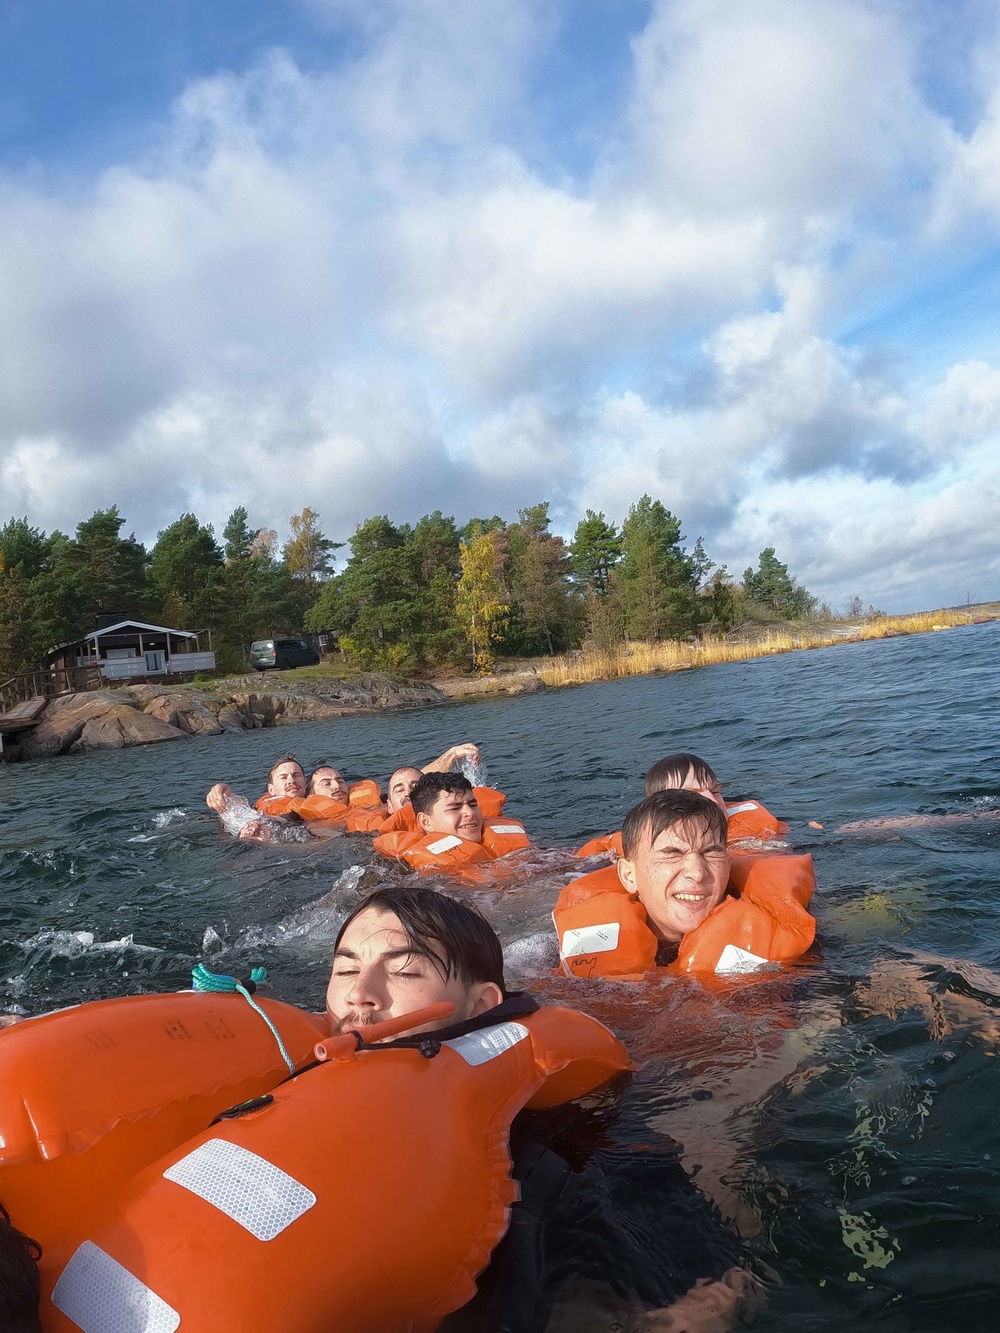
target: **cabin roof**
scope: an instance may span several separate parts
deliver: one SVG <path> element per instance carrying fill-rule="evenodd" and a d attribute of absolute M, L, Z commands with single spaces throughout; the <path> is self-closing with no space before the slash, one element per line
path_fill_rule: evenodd
<path fill-rule="evenodd" d="M 132 620 L 125 620 L 108 627 L 93 631 L 83 636 L 58 644 L 47 650 L 45 657 L 49 657 L 75 645 L 130 629 L 167 634 L 176 637 L 196 638 L 196 632 L 187 631 L 148 624 Z"/>
<path fill-rule="evenodd" d="M 145 623 L 132 620 L 125 620 L 113 625 L 92 632 L 82 637 L 81 641 L 107 636 L 129 628 L 167 634 L 177 637 L 195 637 L 195 633 Z"/>

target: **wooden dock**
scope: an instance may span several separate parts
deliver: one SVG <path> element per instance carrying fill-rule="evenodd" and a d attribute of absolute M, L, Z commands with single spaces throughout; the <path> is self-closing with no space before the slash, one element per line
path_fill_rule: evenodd
<path fill-rule="evenodd" d="M 30 730 L 38 724 L 39 718 L 48 701 L 43 697 L 36 697 L 17 704 L 6 712 L 0 713 L 0 736 L 17 732 Z"/>

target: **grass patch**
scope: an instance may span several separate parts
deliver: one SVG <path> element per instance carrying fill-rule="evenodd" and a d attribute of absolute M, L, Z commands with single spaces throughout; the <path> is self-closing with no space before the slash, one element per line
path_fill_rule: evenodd
<path fill-rule="evenodd" d="M 708 640 L 696 643 L 673 641 L 631 644 L 615 655 L 585 650 L 577 656 L 557 657 L 538 662 L 536 670 L 545 685 L 554 687 L 740 661 L 804 649 L 830 646 L 837 643 L 882 638 L 949 628 L 990 618 L 957 611 L 937 611 L 906 616 L 880 617 L 838 630 L 830 629 L 775 630 L 751 641 Z"/>

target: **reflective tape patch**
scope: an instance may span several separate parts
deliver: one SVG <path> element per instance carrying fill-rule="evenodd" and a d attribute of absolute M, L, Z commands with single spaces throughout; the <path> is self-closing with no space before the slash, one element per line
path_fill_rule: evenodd
<path fill-rule="evenodd" d="M 489 826 L 493 832 L 499 834 L 523 834 L 525 831 L 523 826 L 519 824 L 493 824 Z"/>
<path fill-rule="evenodd" d="M 519 1023 L 507 1022 L 493 1027 L 445 1041 L 443 1045 L 452 1049 L 468 1064 L 472 1066 L 482 1065 L 499 1056 L 529 1036 L 528 1029 Z"/>
<path fill-rule="evenodd" d="M 760 808 L 758 803 L 754 801 L 749 801 L 743 803 L 731 806 L 727 806 L 727 815 L 731 816 L 742 813 L 746 813 L 754 811 Z"/>
<path fill-rule="evenodd" d="M 569 929 L 563 934 L 559 953 L 563 959 L 595 953 L 608 952 L 618 947 L 620 931 L 620 922 L 611 922 L 589 926 Z"/>
<path fill-rule="evenodd" d="M 52 1304 L 86 1333 L 174 1333 L 181 1323 L 180 1315 L 141 1281 L 93 1242 L 85 1241 L 78 1248 L 62 1272 L 52 1293 Z"/>
<path fill-rule="evenodd" d="M 768 959 L 759 956 L 732 944 L 728 944 L 724 948 L 714 969 L 716 973 L 746 973 L 778 967 Z"/>
<path fill-rule="evenodd" d="M 316 1196 L 292 1177 L 260 1156 L 226 1140 L 214 1138 L 204 1143 L 164 1172 L 164 1178 L 184 1187 L 219 1209 L 261 1241 L 272 1240 L 316 1203 Z"/>
<path fill-rule="evenodd" d="M 455 835 L 448 835 L 431 844 L 428 844 L 426 850 L 433 855 L 436 855 L 460 846 L 463 840 Z"/>

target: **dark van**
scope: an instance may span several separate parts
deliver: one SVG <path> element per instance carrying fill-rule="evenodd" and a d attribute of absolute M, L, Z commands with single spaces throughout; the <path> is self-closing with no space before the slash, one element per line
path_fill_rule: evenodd
<path fill-rule="evenodd" d="M 316 665 L 320 663 L 320 656 L 305 639 L 291 638 L 261 640 L 251 644 L 250 662 L 253 669 L 260 671 L 268 669 L 289 669 L 294 667 Z"/>

